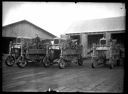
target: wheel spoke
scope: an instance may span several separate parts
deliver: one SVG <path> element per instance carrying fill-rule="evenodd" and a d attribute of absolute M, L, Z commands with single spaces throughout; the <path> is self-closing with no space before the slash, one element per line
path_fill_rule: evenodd
<path fill-rule="evenodd" d="M 28 64 L 27 63 L 24 58 L 25 57 L 19 57 L 18 63 L 17 64 L 18 66 L 23 68 L 24 67 Z"/>
<path fill-rule="evenodd" d="M 59 66 L 60 68 L 64 68 L 65 66 L 65 62 L 62 60 L 60 60 Z"/>
<path fill-rule="evenodd" d="M 6 60 L 5 61 L 6 65 L 8 66 L 12 66 L 14 63 L 15 62 L 12 56 L 8 56 Z"/>

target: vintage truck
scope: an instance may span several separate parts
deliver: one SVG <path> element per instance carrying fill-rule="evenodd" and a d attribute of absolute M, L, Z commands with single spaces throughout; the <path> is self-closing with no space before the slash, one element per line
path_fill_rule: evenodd
<path fill-rule="evenodd" d="M 91 57 L 92 55 L 91 60 L 92 63 L 91 64 L 92 68 L 94 68 L 99 65 L 102 64 L 111 66 L 110 67 L 111 70 L 115 65 L 120 65 L 120 64 L 122 60 L 121 53 L 120 44 L 118 44 L 116 40 L 112 39 L 108 41 L 108 42 L 107 44 L 107 39 L 104 37 L 100 39 L 99 44 L 95 45 L 97 44 L 93 44 L 92 54 Z"/>
<path fill-rule="evenodd" d="M 51 45 L 47 45 L 46 55 L 43 61 L 45 67 L 48 67 L 53 64 L 58 64 L 59 68 L 63 69 L 64 67 L 65 69 L 65 66 L 70 64 L 70 63 L 74 62 L 81 66 L 82 64 L 83 66 L 83 62 L 81 54 L 82 52 L 82 46 L 77 44 L 75 40 L 68 39 L 58 38 L 54 38 Z"/>
<path fill-rule="evenodd" d="M 44 43 L 47 43 L 43 41 L 45 40 L 41 41 L 39 37 L 35 37 L 37 38 L 29 39 L 17 38 L 15 42 L 13 40 L 13 42 L 11 41 L 9 45 L 9 54 L 6 59 L 5 62 L 6 65 L 9 66 L 14 66 L 12 65 L 17 64 L 17 66 L 22 68 L 26 66 L 28 63 L 29 62 L 38 62 L 42 63 L 42 61 L 44 57 L 46 54 L 46 44 Z"/>

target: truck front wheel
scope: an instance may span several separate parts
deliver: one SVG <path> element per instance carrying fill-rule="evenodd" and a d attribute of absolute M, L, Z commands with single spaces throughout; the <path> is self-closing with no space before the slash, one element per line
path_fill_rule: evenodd
<path fill-rule="evenodd" d="M 44 67 L 46 67 L 46 68 L 50 66 L 50 62 L 47 56 L 45 58 L 44 56 L 43 63 Z"/>
<path fill-rule="evenodd" d="M 113 69 L 114 67 L 114 60 L 110 59 L 109 63 L 110 65 L 110 69 Z"/>
<path fill-rule="evenodd" d="M 80 59 L 78 59 L 78 65 L 81 66 L 83 65 L 83 61 L 82 58 Z"/>
<path fill-rule="evenodd" d="M 17 65 L 18 67 L 23 68 L 27 66 L 27 62 L 23 56 L 21 56 L 18 58 Z"/>
<path fill-rule="evenodd" d="M 12 66 L 14 65 L 15 61 L 14 57 L 10 55 L 6 58 L 5 63 L 6 65 L 11 67 Z"/>
<path fill-rule="evenodd" d="M 66 65 L 66 62 L 62 59 L 60 59 L 59 63 L 59 67 L 60 69 L 64 69 Z"/>
<path fill-rule="evenodd" d="M 97 63 L 97 59 L 93 58 L 91 60 L 91 67 L 94 68 L 96 67 Z"/>

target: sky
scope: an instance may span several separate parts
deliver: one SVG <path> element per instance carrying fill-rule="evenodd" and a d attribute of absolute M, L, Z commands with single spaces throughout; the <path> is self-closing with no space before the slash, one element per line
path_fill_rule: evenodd
<path fill-rule="evenodd" d="M 80 21 L 92 19 L 106 18 L 123 16 L 127 15 L 125 13 L 125 11 L 126 11 L 124 3 L 112 3 L 106 2 L 108 3 L 87 2 L 80 2 L 76 3 L 72 2 L 2 2 L 2 26 L 3 26 L 16 22 L 20 21 L 25 19 L 47 31 L 59 37 L 60 37 L 60 35 L 65 33 L 67 31 L 71 24 L 77 21 Z"/>

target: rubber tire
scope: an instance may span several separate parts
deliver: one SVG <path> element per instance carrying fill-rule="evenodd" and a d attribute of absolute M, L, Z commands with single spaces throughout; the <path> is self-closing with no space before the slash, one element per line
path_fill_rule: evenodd
<path fill-rule="evenodd" d="M 9 55 L 6 59 L 5 62 L 6 65 L 10 67 L 11 67 L 15 64 L 15 60 L 14 57 Z M 12 63 L 10 60 L 11 58 L 13 61 Z M 10 61 L 12 64 L 9 64 Z M 8 60 L 9 60 L 9 61 L 8 62 Z"/>
<path fill-rule="evenodd" d="M 59 63 L 59 67 L 60 69 L 64 69 L 66 65 L 66 63 L 62 58 Z"/>
<path fill-rule="evenodd" d="M 23 68 L 27 66 L 28 62 L 23 58 L 25 57 L 20 56 L 18 59 L 17 65 L 19 68 Z M 20 61 L 20 59 L 21 59 L 21 60 Z"/>
<path fill-rule="evenodd" d="M 94 63 L 92 63 L 91 67 L 94 68 L 95 68 Z"/>
<path fill-rule="evenodd" d="M 78 60 L 78 65 L 81 66 L 83 65 L 83 60 L 81 59 Z"/>
<path fill-rule="evenodd" d="M 43 67 L 44 65 L 43 59 L 44 59 L 43 57 L 41 60 L 40 58 L 40 63 Z"/>
<path fill-rule="evenodd" d="M 92 59 L 91 63 L 92 61 L 91 66 L 92 68 L 96 68 L 96 64 L 94 64 L 98 62 L 94 59 Z"/>
<path fill-rule="evenodd" d="M 71 62 L 67 62 L 67 66 L 71 66 Z"/>
<path fill-rule="evenodd" d="M 117 66 L 121 66 L 120 65 L 121 60 L 117 60 Z"/>
<path fill-rule="evenodd" d="M 114 64 L 110 64 L 110 69 L 113 69 L 114 68 Z"/>
<path fill-rule="evenodd" d="M 50 62 L 47 57 L 44 57 L 43 62 L 44 67 L 46 68 L 50 66 Z M 49 61 L 49 65 L 48 63 Z"/>

